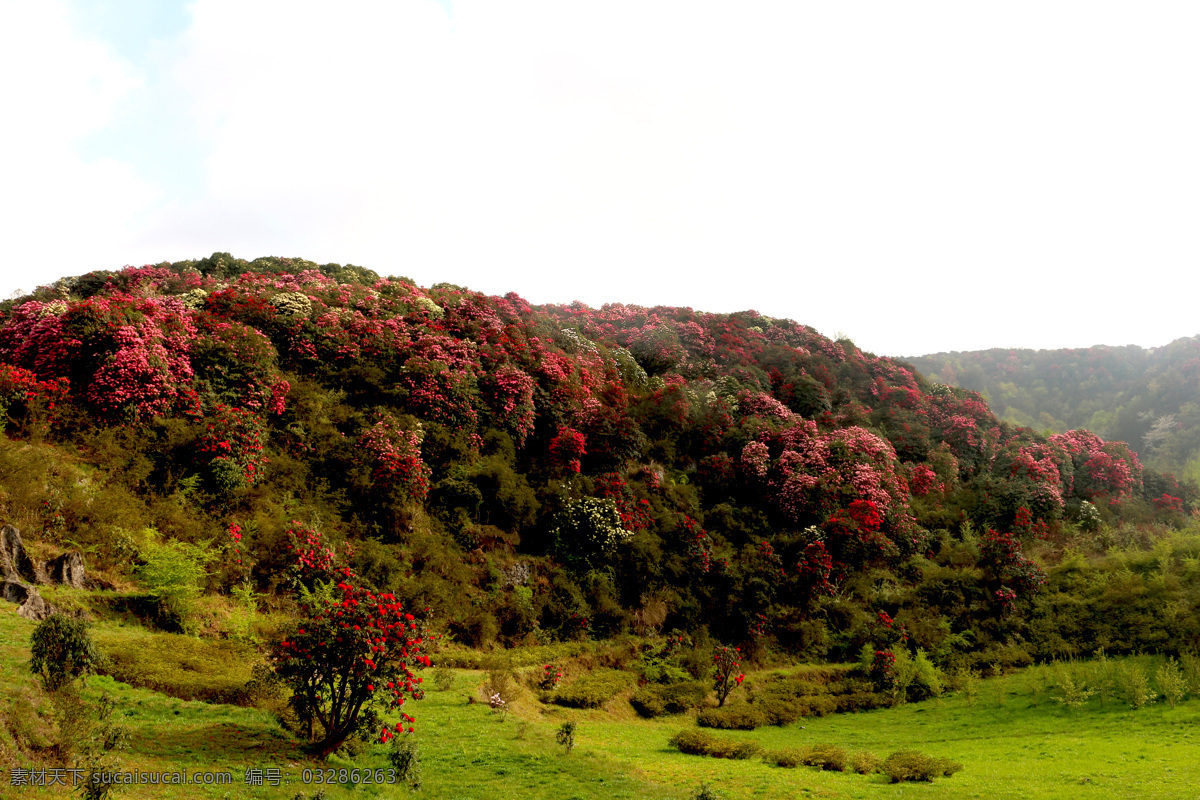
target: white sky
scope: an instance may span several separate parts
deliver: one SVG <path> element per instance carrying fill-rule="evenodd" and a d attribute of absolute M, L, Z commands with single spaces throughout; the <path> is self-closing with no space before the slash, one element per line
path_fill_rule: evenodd
<path fill-rule="evenodd" d="M 1200 189 L 1200 5 L 1193 2 L 924 2 L 649 0 L 321 0 L 0 0 L 0 296 L 93 269 L 203 257 L 215 251 L 353 263 L 429 285 L 444 280 L 491 293 L 517 292 L 531 301 L 684 305 L 707 311 L 756 310 L 851 336 L 864 349 L 897 356 L 955 349 L 1139 344 L 1150 347 L 1199 333 Z"/>

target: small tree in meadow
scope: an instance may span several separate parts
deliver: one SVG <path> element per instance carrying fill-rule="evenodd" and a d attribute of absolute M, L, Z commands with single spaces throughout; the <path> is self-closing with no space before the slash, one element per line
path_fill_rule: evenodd
<path fill-rule="evenodd" d="M 723 705 L 733 690 L 740 686 L 745 679 L 745 675 L 739 671 L 741 658 L 740 648 L 732 648 L 725 646 L 719 646 L 714 652 L 714 690 L 716 691 L 719 707 Z"/>
<path fill-rule="evenodd" d="M 295 535 L 304 545 L 297 549 L 304 587 L 306 577 L 317 586 L 316 591 L 303 591 L 302 620 L 293 633 L 275 645 L 271 656 L 275 672 L 292 690 L 291 706 L 306 729 L 314 754 L 324 759 L 353 735 L 370 733 L 371 726 L 378 724 L 378 741 L 385 744 L 406 727 L 411 733 L 413 717 L 401 712 L 402 721 L 390 727 L 379 721 L 377 707 L 398 711 L 407 698 L 421 699 L 424 694 L 416 671 L 430 665 L 430 658 L 422 652 L 427 641 L 420 624 L 390 593 L 374 593 L 358 584 L 357 576 L 347 566 L 335 567 L 331 550 L 321 547 L 317 534 L 306 532 L 307 536 Z M 341 577 L 332 588 L 323 580 Z"/>
<path fill-rule="evenodd" d="M 40 679 L 46 691 L 53 692 L 81 676 L 91 671 L 98 657 L 89 634 L 87 624 L 81 620 L 54 614 L 41 622 L 34 630 L 30 638 L 31 654 L 30 668 Z"/>

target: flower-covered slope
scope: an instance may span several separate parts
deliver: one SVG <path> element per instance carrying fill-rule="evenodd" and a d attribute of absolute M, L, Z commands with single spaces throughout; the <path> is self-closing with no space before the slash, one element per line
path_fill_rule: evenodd
<path fill-rule="evenodd" d="M 137 491 L 163 497 L 187 488 L 202 512 L 199 524 L 222 530 L 236 520 L 265 519 L 281 498 L 361 545 L 358 557 L 375 565 L 378 583 L 400 583 L 444 611 L 461 637 L 478 640 L 614 633 L 633 623 L 650 598 L 662 598 L 677 626 L 707 625 L 728 640 L 773 630 L 785 643 L 801 641 L 795 624 L 856 575 L 935 555 L 939 531 L 953 533 L 965 519 L 1009 537 L 998 559 L 1020 564 L 1019 538 L 1048 532 L 1097 503 L 1111 514 L 1143 496 L 1143 468 L 1128 447 L 1078 430 L 1048 438 L 998 421 L 976 393 L 929 383 L 905 363 L 872 355 L 791 321 L 759 316 L 618 305 L 533 307 L 515 294 L 495 298 L 445 283 L 428 288 L 356 268 L 276 258 L 245 262 L 219 253 L 206 260 L 83 275 L 6 304 L 0 316 L 0 397 L 11 436 L 43 435 L 87 450 L 100 430 L 153 430 L 136 449 L 147 465 Z M 248 540 L 252 575 L 269 586 L 276 543 L 265 520 Z M 1011 579 L 995 590 L 1005 609 L 1037 582 Z M 466 556 L 449 568 L 428 542 Z"/>

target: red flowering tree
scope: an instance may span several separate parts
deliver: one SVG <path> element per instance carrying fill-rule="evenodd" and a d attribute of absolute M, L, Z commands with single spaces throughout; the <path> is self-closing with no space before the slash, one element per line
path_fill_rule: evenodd
<path fill-rule="evenodd" d="M 272 647 L 271 659 L 275 672 L 292 691 L 291 704 L 316 756 L 324 759 L 353 735 L 371 736 L 384 744 L 404 729 L 412 733 L 413 717 L 399 710 L 408 698 L 419 700 L 424 696 L 418 671 L 430 665 L 430 657 L 423 652 L 427 643 L 420 621 L 406 611 L 393 594 L 373 592 L 360 585 L 352 569 L 335 564 L 331 551 L 320 543 L 318 535 L 304 530 L 293 546 L 301 579 L 296 586 L 313 585 L 314 591 L 300 590 L 301 620 L 292 633 Z M 401 721 L 385 723 L 380 715 L 393 712 Z"/>
<path fill-rule="evenodd" d="M 714 689 L 717 694 L 718 706 L 723 706 L 728 697 L 744 681 L 745 676 L 740 670 L 741 653 L 739 648 L 731 648 L 727 646 L 718 646 L 714 652 Z"/>

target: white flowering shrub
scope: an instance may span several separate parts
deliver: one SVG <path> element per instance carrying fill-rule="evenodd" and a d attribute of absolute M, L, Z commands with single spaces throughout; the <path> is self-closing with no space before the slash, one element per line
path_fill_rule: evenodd
<path fill-rule="evenodd" d="M 180 296 L 179 299 L 184 307 L 191 310 L 200 310 L 204 305 L 208 296 L 208 292 L 201 288 L 194 288 Z"/>
<path fill-rule="evenodd" d="M 281 316 L 297 316 L 306 317 L 310 315 L 312 310 L 312 301 L 306 294 L 299 292 L 284 292 L 271 296 L 270 303 Z"/>
<path fill-rule="evenodd" d="M 555 526 L 551 533 L 560 557 L 569 562 L 588 567 L 595 567 L 605 562 L 620 544 L 632 537 L 632 532 L 623 527 L 619 511 L 613 499 L 585 498 L 570 505 L 558 515 Z"/>
<path fill-rule="evenodd" d="M 444 309 L 431 299 L 427 297 L 421 297 L 416 299 L 415 304 L 427 314 L 431 319 L 442 319 L 445 314 Z"/>

